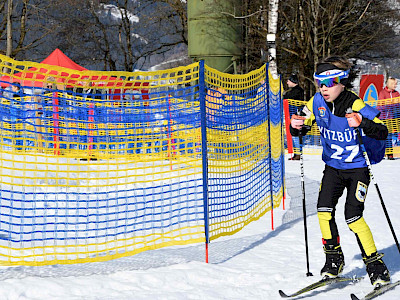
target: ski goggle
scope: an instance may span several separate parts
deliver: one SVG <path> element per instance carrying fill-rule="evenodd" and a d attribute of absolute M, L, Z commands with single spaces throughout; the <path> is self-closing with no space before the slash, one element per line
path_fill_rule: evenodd
<path fill-rule="evenodd" d="M 320 88 L 324 85 L 329 88 L 334 86 L 336 84 L 340 83 L 344 79 L 349 77 L 349 70 L 345 71 L 341 71 L 337 70 L 340 72 L 336 72 L 332 74 L 325 74 L 323 75 L 314 73 L 314 77 L 315 81 Z"/>

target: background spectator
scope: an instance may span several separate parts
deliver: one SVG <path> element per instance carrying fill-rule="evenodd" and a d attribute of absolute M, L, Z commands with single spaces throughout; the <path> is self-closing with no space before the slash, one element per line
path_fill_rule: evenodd
<path fill-rule="evenodd" d="M 393 78 L 394 77 L 389 77 L 386 82 L 386 85 L 383 90 L 380 91 L 378 97 L 379 100 L 386 99 L 392 99 L 398 97 L 400 97 L 400 93 L 399 92 L 395 90 L 397 86 L 397 79 Z"/>
<path fill-rule="evenodd" d="M 11 107 L 10 105 L 11 120 L 14 121 L 21 118 L 22 116 L 22 105 L 24 100 L 23 98 L 25 95 L 21 86 L 19 83 L 12 83 L 11 87 L 11 91 L 12 99 L 10 99 Z"/>
<path fill-rule="evenodd" d="M 396 107 L 394 107 L 399 105 L 399 98 L 396 102 L 392 99 L 395 98 L 400 97 L 400 93 L 396 89 L 398 83 L 396 78 L 390 77 L 386 80 L 386 85 L 383 90 L 380 91 L 378 97 L 379 100 L 387 100 L 384 104 L 377 107 L 381 112 L 380 119 L 387 120 L 394 118 L 394 111 L 398 111 Z M 391 147 L 395 146 L 398 141 L 398 135 L 393 133 L 391 124 L 388 123 L 389 134 L 386 143 L 387 147 Z M 394 160 L 393 153 L 387 155 L 388 160 Z"/>
<path fill-rule="evenodd" d="M 283 97 L 284 99 L 288 99 L 304 101 L 304 89 L 299 86 L 299 82 L 298 78 L 296 74 L 292 74 L 287 81 L 287 85 L 289 89 L 289 90 L 284 93 Z M 300 146 L 299 137 L 292 137 L 293 147 L 295 148 L 299 148 Z M 300 160 L 300 154 L 296 154 L 292 156 L 294 157 L 289 158 L 289 160 Z"/>
<path fill-rule="evenodd" d="M 299 86 L 299 82 L 298 78 L 296 74 L 291 74 L 288 80 L 287 81 L 287 85 L 289 89 L 284 94 L 284 99 L 290 99 L 304 101 L 304 89 Z"/>
<path fill-rule="evenodd" d="M 88 81 L 84 81 L 83 83 L 83 87 L 80 87 L 76 88 L 76 92 L 77 96 L 80 96 L 85 99 L 87 98 L 96 99 L 102 99 L 102 91 L 98 89 L 93 88 L 93 83 Z"/>

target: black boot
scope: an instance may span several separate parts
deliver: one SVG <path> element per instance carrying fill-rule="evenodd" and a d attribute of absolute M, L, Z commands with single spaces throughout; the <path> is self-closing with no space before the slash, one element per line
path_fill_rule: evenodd
<path fill-rule="evenodd" d="M 384 254 L 379 254 L 376 252 L 371 255 L 372 256 L 363 257 L 364 262 L 366 265 L 366 269 L 370 279 L 372 285 L 375 287 L 379 285 L 382 285 L 390 283 L 390 275 L 388 270 L 385 264 L 382 259 L 383 255 Z"/>
<path fill-rule="evenodd" d="M 338 275 L 342 273 L 345 264 L 344 260 L 344 256 L 340 245 L 331 245 L 325 244 L 324 247 L 324 251 L 326 255 L 326 261 L 324 266 L 321 270 L 321 273 L 322 277 L 329 277 L 333 278 L 338 276 Z"/>

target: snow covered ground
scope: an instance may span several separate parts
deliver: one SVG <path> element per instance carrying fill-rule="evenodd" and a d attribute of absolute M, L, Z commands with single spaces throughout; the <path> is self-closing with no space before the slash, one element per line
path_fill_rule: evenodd
<path fill-rule="evenodd" d="M 36 299 L 40 300 L 67 299 L 83 299 L 87 300 L 102 299 L 230 299 L 281 299 L 278 293 L 279 288 L 289 293 L 319 279 L 319 271 L 324 262 L 319 226 L 315 208 L 319 183 L 324 165 L 318 156 L 306 155 L 304 161 L 308 218 L 307 217 L 310 258 L 310 271 L 315 275 L 307 278 L 301 204 L 300 165 L 298 161 L 286 161 L 286 180 L 288 196 L 285 211 L 280 207 L 274 210 L 275 230 L 271 232 L 271 218 L 269 213 L 258 221 L 251 224 L 235 235 L 214 241 L 209 245 L 210 263 L 205 263 L 204 245 L 182 246 L 149 251 L 130 257 L 106 262 L 75 265 L 62 265 L 38 267 L 0 267 L 0 299 Z M 366 203 L 365 218 L 373 233 L 378 249 L 385 253 L 385 261 L 391 272 L 393 281 L 400 280 L 400 255 L 395 244 L 381 206 L 375 187 L 371 183 Z M 400 159 L 393 161 L 385 160 L 373 167 L 373 171 L 396 232 L 400 237 L 400 219 L 397 214 L 400 210 L 400 185 L 398 179 L 400 168 Z M 337 220 L 346 261 L 344 274 L 350 276 L 366 276 L 365 270 L 354 235 L 348 229 L 343 216 L 343 197 L 338 207 Z M 364 278 L 361 282 L 354 284 L 345 284 L 336 289 L 325 288 L 303 295 L 300 299 L 350 299 L 350 292 L 362 296 L 372 289 L 368 279 Z M 379 300 L 400 299 L 400 287 L 378 298 Z"/>

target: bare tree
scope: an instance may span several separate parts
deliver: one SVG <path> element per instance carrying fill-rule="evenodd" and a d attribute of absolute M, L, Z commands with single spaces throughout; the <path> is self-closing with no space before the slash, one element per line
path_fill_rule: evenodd
<path fill-rule="evenodd" d="M 0 42 L 5 40 L 7 45 L 5 50 L 0 49 L 0 53 L 4 54 L 15 59 L 19 54 L 39 46 L 48 35 L 56 30 L 53 26 L 45 25 L 45 21 L 46 15 L 43 14 L 50 5 L 38 0 L 24 0 L 20 1 L 6 0 L 0 0 Z"/>
<path fill-rule="evenodd" d="M 11 19 L 13 4 L 12 0 L 8 0 L 7 10 L 6 23 L 7 40 L 6 55 L 10 57 L 12 53 L 12 24 Z"/>
<path fill-rule="evenodd" d="M 360 58 L 376 60 L 383 57 L 399 57 L 397 49 L 398 39 L 394 31 L 399 24 L 399 10 L 394 8 L 390 0 L 339 0 L 335 1 L 317 0 L 287 0 L 279 2 L 277 35 L 276 40 L 277 59 L 279 72 L 285 77 L 290 73 L 294 71 L 299 73 L 301 82 L 310 96 L 315 90 L 313 78 L 314 66 L 319 59 L 332 54 L 347 56 L 351 58 Z M 244 34 L 244 42 L 242 46 L 244 57 L 241 69 L 247 71 L 259 67 L 261 63 L 270 60 L 272 50 L 275 43 L 264 43 L 268 39 L 268 35 L 273 37 L 274 25 L 266 20 L 270 21 L 274 12 L 270 5 L 275 0 L 244 0 L 242 14 L 234 16 L 243 20 Z M 265 53 L 271 54 L 267 57 Z"/>
<path fill-rule="evenodd" d="M 184 1 L 180 0 L 156 0 L 156 2 L 164 3 L 169 7 L 169 11 L 167 15 L 166 16 L 175 18 L 177 23 L 175 26 L 176 30 L 177 28 L 176 34 L 179 35 L 183 43 L 187 45 L 188 44 L 187 29 L 188 31 L 187 9 L 187 5 Z"/>
<path fill-rule="evenodd" d="M 278 76 L 277 66 L 276 61 L 276 37 L 278 21 L 278 12 L 279 0 L 269 0 L 269 6 L 268 25 L 268 29 L 267 42 L 269 42 L 269 52 L 271 59 L 270 63 L 271 73 L 273 76 L 277 78 Z"/>
<path fill-rule="evenodd" d="M 97 12 L 99 8 L 99 3 L 89 2 L 90 8 L 90 12 L 97 26 L 101 30 L 99 35 L 93 34 L 94 38 L 96 38 L 98 44 L 102 50 L 103 54 L 102 56 L 103 58 L 104 70 L 116 70 L 116 61 L 113 59 L 112 54 L 111 43 L 109 38 L 107 34 L 107 29 L 105 24 L 101 21 Z"/>
<path fill-rule="evenodd" d="M 56 0 L 60 13 L 59 19 L 64 26 L 60 30 L 60 35 L 65 39 L 61 44 L 61 48 L 68 49 L 76 53 L 74 57 L 76 61 L 85 61 L 88 68 L 98 68 L 99 63 L 107 70 L 121 70 L 132 71 L 165 60 L 164 55 L 174 55 L 178 46 L 186 51 L 187 39 L 187 28 L 186 3 L 175 0 L 145 0 L 141 1 L 123 0 L 116 1 L 70 0 Z M 79 47 L 81 51 L 78 55 L 74 49 Z M 154 57 L 158 57 L 158 61 L 151 61 Z"/>
<path fill-rule="evenodd" d="M 187 55 L 187 2 L 179 0 L 113 0 L 55 0 L 51 1 L 33 0 L 0 0 L 0 42 L 7 42 L 7 20 L 11 31 L 8 36 L 12 38 L 12 50 L 0 48 L 0 53 L 8 54 L 12 57 L 28 58 L 33 60 L 32 54 L 42 58 L 57 47 L 69 53 L 73 59 L 89 68 L 101 68 L 107 70 L 125 70 L 130 71 L 162 62 L 171 57 L 176 59 Z M 393 8 L 390 0 L 286 0 L 278 2 L 278 19 L 276 37 L 276 56 L 279 72 L 285 76 L 293 71 L 299 72 L 301 82 L 308 92 L 312 93 L 315 87 L 312 76 L 316 61 L 321 57 L 332 54 L 344 55 L 354 58 L 372 59 L 378 61 L 386 57 L 399 57 L 396 45 L 399 39 L 394 30 L 399 22 L 399 11 Z M 235 18 L 242 20 L 243 41 L 240 45 L 243 55 L 238 72 L 247 72 L 259 67 L 264 62 L 269 61 L 267 53 L 273 54 L 273 45 L 266 43 L 268 34 L 275 33 L 273 17 L 278 0 L 243 0 L 241 9 L 235 11 Z M 7 19 L 7 5 L 12 5 L 12 12 Z"/>
<path fill-rule="evenodd" d="M 278 47 L 279 57 L 279 67 L 286 74 L 294 70 L 300 73 L 300 77 L 309 95 L 314 92 L 315 88 L 312 75 L 314 71 L 315 65 L 320 58 L 330 55 L 342 55 L 352 58 L 363 58 L 375 56 L 387 55 L 382 48 L 392 49 L 393 54 L 395 34 L 394 29 L 399 24 L 399 12 L 389 5 L 389 1 L 341 0 L 332 1 L 316 0 L 288 0 L 280 2 L 280 14 Z"/>
<path fill-rule="evenodd" d="M 152 37 L 142 49 L 142 54 L 146 57 L 150 58 L 155 55 L 162 58 L 160 62 L 171 56 L 177 56 L 176 52 L 181 53 L 181 56 L 187 57 L 187 51 L 188 39 L 187 35 L 188 31 L 187 10 L 187 3 L 180 0 L 152 0 L 151 2 L 147 2 L 146 8 L 142 6 L 143 12 L 141 15 L 141 23 L 143 22 L 145 29 L 144 35 L 147 37 Z M 182 62 L 188 61 L 183 59 Z"/>

